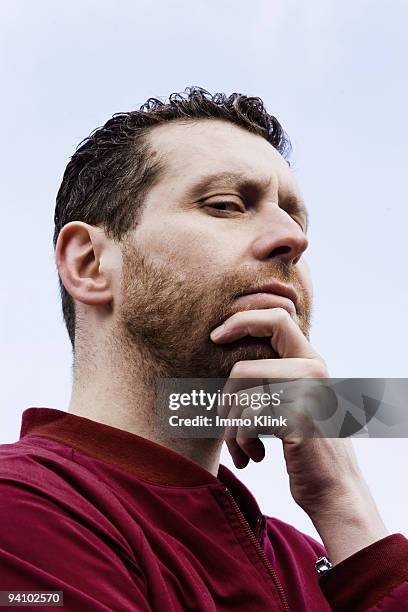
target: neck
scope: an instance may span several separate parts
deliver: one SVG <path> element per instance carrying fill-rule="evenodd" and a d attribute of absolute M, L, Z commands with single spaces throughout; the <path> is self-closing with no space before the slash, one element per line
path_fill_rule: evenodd
<path fill-rule="evenodd" d="M 171 438 L 165 433 L 156 409 L 156 382 L 161 377 L 165 377 L 166 373 L 133 346 L 130 351 L 122 348 L 105 346 L 91 354 L 79 345 L 76 349 L 72 391 L 68 412 L 138 435 L 163 445 L 195 462 L 215 476 L 218 472 L 222 440 L 214 438 L 208 439 L 188 438 Z"/>

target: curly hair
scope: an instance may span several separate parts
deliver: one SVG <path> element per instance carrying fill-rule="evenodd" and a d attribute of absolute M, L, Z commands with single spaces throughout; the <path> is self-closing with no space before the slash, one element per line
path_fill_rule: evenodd
<path fill-rule="evenodd" d="M 53 243 L 55 248 L 61 228 L 70 221 L 81 221 L 104 229 L 108 237 L 120 242 L 138 221 L 146 193 L 158 179 L 162 168 L 159 158 L 154 156 L 149 144 L 148 132 L 154 126 L 177 120 L 217 119 L 233 123 L 265 138 L 287 161 L 291 151 L 290 141 L 278 120 L 267 112 L 263 102 L 259 97 L 251 97 L 238 93 L 227 95 L 223 93 L 211 94 L 203 88 L 195 86 L 186 88 L 182 93 L 172 93 L 166 102 L 150 97 L 138 110 L 115 114 L 103 126 L 96 129 L 78 145 L 65 170 L 56 200 Z M 72 346 L 75 352 L 75 303 L 58 276 L 62 305 L 62 313 Z"/>

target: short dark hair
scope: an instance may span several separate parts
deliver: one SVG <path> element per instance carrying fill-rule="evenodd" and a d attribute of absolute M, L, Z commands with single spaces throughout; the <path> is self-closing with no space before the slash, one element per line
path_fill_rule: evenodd
<path fill-rule="evenodd" d="M 102 127 L 96 129 L 80 143 L 67 166 L 57 195 L 54 221 L 55 227 L 53 241 L 55 249 L 60 229 L 70 221 L 80 221 L 103 228 L 108 236 L 120 242 L 126 233 L 133 228 L 139 217 L 145 195 L 157 179 L 161 168 L 159 157 L 155 157 L 149 146 L 147 135 L 151 127 L 177 120 L 219 119 L 235 124 L 263 137 L 274 146 L 287 161 L 291 151 L 290 141 L 278 120 L 267 112 L 263 102 L 259 97 L 251 97 L 238 93 L 227 95 L 223 93 L 211 94 L 203 88 L 195 86 L 186 88 L 184 92 L 171 94 L 166 102 L 151 97 L 137 110 L 113 115 Z M 58 275 L 62 304 L 62 311 L 73 350 L 75 350 L 75 304 Z"/>

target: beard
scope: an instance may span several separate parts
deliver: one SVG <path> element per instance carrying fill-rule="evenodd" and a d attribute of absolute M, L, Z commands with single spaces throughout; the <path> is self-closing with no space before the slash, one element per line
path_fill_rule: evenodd
<path fill-rule="evenodd" d="M 121 301 L 118 307 L 118 340 L 129 360 L 142 359 L 144 372 L 155 372 L 157 376 L 169 378 L 227 378 L 236 361 L 279 358 L 271 345 L 270 338 L 246 337 L 224 345 L 214 345 L 209 336 L 211 331 L 236 312 L 251 309 L 236 305 L 235 299 L 250 287 L 259 286 L 267 282 L 276 281 L 292 285 L 298 294 L 297 314 L 295 320 L 304 335 L 309 338 L 311 315 L 311 299 L 292 266 L 279 260 L 255 271 L 248 266 L 220 271 L 202 270 L 195 274 L 189 269 L 179 270 L 175 264 L 152 261 L 132 243 L 124 241 L 121 287 Z"/>

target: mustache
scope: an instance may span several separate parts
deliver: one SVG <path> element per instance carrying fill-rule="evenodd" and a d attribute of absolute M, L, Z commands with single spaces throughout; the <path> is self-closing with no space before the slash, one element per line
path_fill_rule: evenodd
<path fill-rule="evenodd" d="M 257 270 L 252 269 L 248 266 L 240 269 L 231 269 L 223 273 L 220 283 L 223 288 L 224 294 L 228 294 L 230 299 L 234 299 L 252 287 L 260 287 L 268 283 L 277 282 L 293 287 L 298 295 L 300 305 L 307 299 L 307 292 L 297 272 L 291 266 L 280 261 L 275 263 L 267 269 Z"/>
<path fill-rule="evenodd" d="M 281 260 L 259 262 L 256 267 L 246 264 L 223 266 L 219 270 L 200 269 L 190 270 L 181 268 L 177 269 L 171 268 L 163 262 L 154 262 L 134 244 L 124 249 L 124 269 L 122 281 L 122 288 L 131 302 L 142 300 L 143 308 L 138 313 L 142 316 L 154 317 L 157 315 L 155 303 L 158 298 L 165 305 L 169 312 L 175 312 L 180 319 L 184 315 L 189 318 L 195 312 L 200 313 L 198 320 L 204 321 L 207 317 L 214 327 L 236 311 L 235 302 L 236 298 L 252 288 L 274 282 L 292 286 L 298 295 L 297 312 L 300 318 L 306 317 L 311 309 L 311 298 L 302 282 L 300 272 L 291 264 Z M 180 313 L 174 299 L 179 304 L 189 305 L 187 311 L 183 308 Z M 155 296 L 156 299 L 143 300 L 148 295 Z M 133 319 L 138 314 L 134 312 Z"/>

